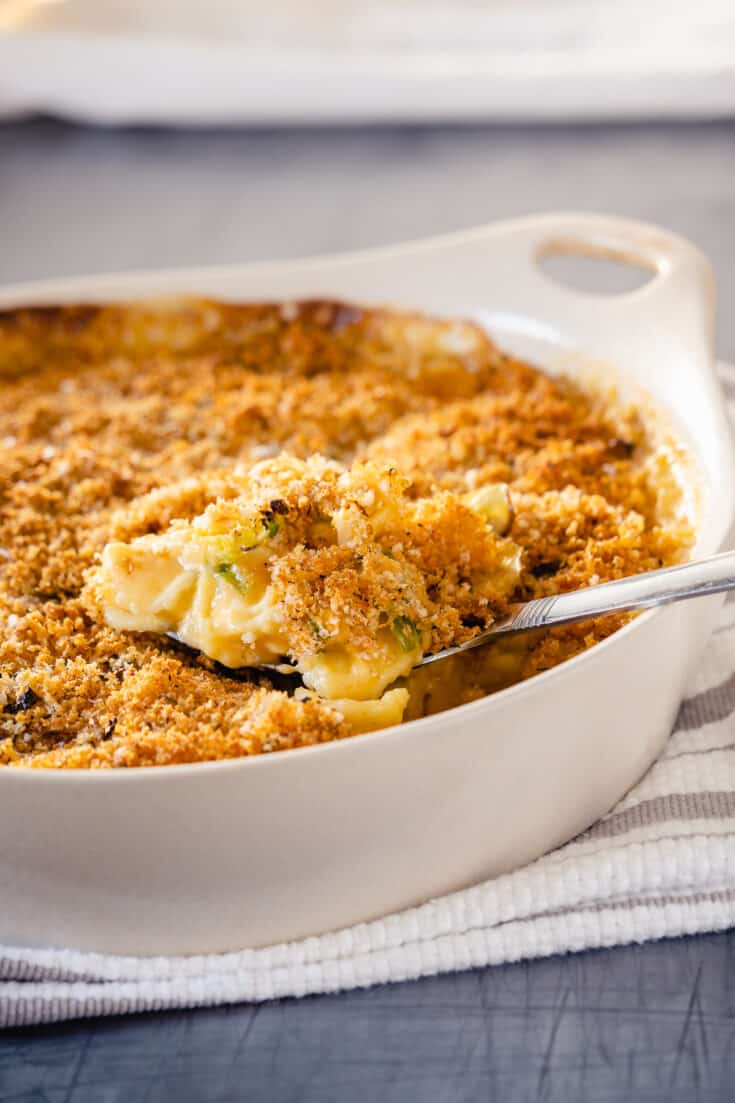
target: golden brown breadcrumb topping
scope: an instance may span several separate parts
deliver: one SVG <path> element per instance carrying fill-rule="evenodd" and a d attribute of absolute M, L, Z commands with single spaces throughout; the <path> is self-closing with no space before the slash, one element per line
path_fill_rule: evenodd
<path fill-rule="evenodd" d="M 236 305 L 197 300 L 138 305 L 31 308 L 0 314 L 0 764 L 48 767 L 99 767 L 154 765 L 235 757 L 338 739 L 352 734 L 349 723 L 326 702 L 298 699 L 260 673 L 226 670 L 162 637 L 113 631 L 96 615 L 82 589 L 105 544 L 163 530 L 175 519 L 191 520 L 217 499 L 224 503 L 238 492 L 232 475 L 284 450 L 305 459 L 316 452 L 346 463 L 356 459 L 396 466 L 411 482 L 406 492 L 434 511 L 449 507 L 441 492 L 466 493 L 491 483 L 507 483 L 512 504 L 510 538 L 524 549 L 517 599 L 570 589 L 671 563 L 684 554 L 693 535 L 687 525 L 662 516 L 657 469 L 648 461 L 653 445 L 643 418 L 564 378 L 553 378 L 500 352 L 481 329 L 469 323 L 440 321 L 413 314 L 324 302 Z M 412 674 L 410 717 L 474 698 L 554 665 L 606 637 L 622 620 L 609 618 L 523 641 L 513 640 Z M 462 518 L 421 547 L 421 568 L 441 580 L 448 562 L 460 562 L 467 528 Z M 476 609 L 469 592 L 453 628 Z M 329 559 L 322 572 L 326 588 L 335 565 Z M 412 545 L 421 544 L 421 524 L 411 530 Z M 287 570 L 300 570 L 297 553 Z"/>
<path fill-rule="evenodd" d="M 161 534 L 107 546 L 119 562 L 112 573 L 107 565 L 89 574 L 86 592 L 93 617 L 116 605 L 117 571 L 125 581 L 140 572 L 141 555 L 152 563 L 185 554 L 223 580 L 224 592 L 239 592 L 247 606 L 262 604 L 263 585 L 254 587 L 247 568 L 253 552 L 260 572 L 267 567 L 268 601 L 292 659 L 310 657 L 337 643 L 348 644 L 352 653 L 365 658 L 381 654 L 378 636 L 397 622 L 399 638 L 409 631 L 432 652 L 469 639 L 507 608 L 506 594 L 517 582 L 518 548 L 488 523 L 487 517 L 458 495 L 442 489 L 420 500 L 411 495 L 412 483 L 394 467 L 367 460 L 346 467 L 318 455 L 304 461 L 283 452 L 278 457 L 224 473 L 216 482 L 217 496 L 193 523 L 178 518 Z M 203 501 L 214 489 L 208 473 L 167 488 L 173 501 L 197 487 Z M 130 516 L 135 529 L 141 509 L 161 495 L 155 492 L 135 501 Z"/>

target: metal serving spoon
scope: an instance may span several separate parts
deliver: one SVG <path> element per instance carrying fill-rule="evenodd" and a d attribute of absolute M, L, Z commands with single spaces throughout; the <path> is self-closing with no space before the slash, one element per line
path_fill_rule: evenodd
<path fill-rule="evenodd" d="M 512 605 L 507 616 L 495 622 L 491 627 L 464 643 L 424 656 L 416 666 L 423 666 L 484 645 L 497 637 L 578 622 L 609 614 L 652 608 L 691 598 L 715 594 L 735 588 L 735 550 L 680 565 L 661 569 L 569 592 Z M 284 674 L 295 673 L 286 663 L 280 666 L 261 664 L 256 669 Z"/>
<path fill-rule="evenodd" d="M 648 609 L 696 597 L 711 595 L 735 589 L 735 550 L 680 565 L 647 572 L 594 586 L 511 605 L 507 615 L 467 642 L 424 656 L 418 666 L 435 662 L 452 655 L 478 647 L 499 636 L 574 623 L 609 614 Z"/>

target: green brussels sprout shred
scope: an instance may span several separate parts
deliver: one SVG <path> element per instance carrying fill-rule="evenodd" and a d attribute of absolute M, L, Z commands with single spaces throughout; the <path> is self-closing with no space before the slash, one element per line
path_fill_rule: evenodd
<path fill-rule="evenodd" d="M 406 652 L 412 651 L 418 648 L 421 642 L 417 625 L 411 618 L 401 615 L 393 618 L 392 625 L 392 630 L 402 650 Z"/>
<path fill-rule="evenodd" d="M 242 594 L 247 594 L 249 587 L 249 580 L 241 572 L 236 565 L 230 562 L 224 561 L 217 564 L 214 569 L 216 573 Z"/>
<path fill-rule="evenodd" d="M 327 629 L 317 621 L 311 618 L 309 620 L 309 626 L 315 638 L 320 642 L 329 638 L 329 633 Z"/>

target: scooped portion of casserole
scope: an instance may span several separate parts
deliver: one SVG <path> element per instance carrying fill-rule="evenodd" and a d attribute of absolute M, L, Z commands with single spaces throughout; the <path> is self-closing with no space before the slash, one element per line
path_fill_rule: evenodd
<path fill-rule="evenodd" d="M 626 619 L 614 617 L 496 644 L 411 672 L 415 658 L 480 630 L 509 600 L 519 601 L 655 568 L 685 557 L 693 537 L 687 454 L 659 414 L 616 394 L 610 379 L 599 385 L 548 374 L 499 350 L 481 326 L 402 311 L 323 301 L 243 304 L 182 300 L 0 311 L 0 767 L 121 768 L 233 758 L 314 745 L 470 702 L 573 657 L 615 631 Z M 246 664 L 285 656 L 297 663 L 308 686 L 294 691 L 294 678 L 254 670 Z"/>
<path fill-rule="evenodd" d="M 291 660 L 306 686 L 349 718 L 356 732 L 374 727 L 376 719 L 399 723 L 409 695 L 405 688 L 386 690 L 409 673 L 424 654 L 467 639 L 493 620 L 519 582 L 522 550 L 501 534 L 509 530 L 511 517 L 507 488 L 495 483 L 461 496 L 446 490 L 421 499 L 407 496 L 412 482 L 392 467 L 367 460 L 347 468 L 320 456 L 303 460 L 284 454 L 243 472 L 238 496 L 218 498 L 192 521 L 174 520 L 163 532 L 107 544 L 91 587 L 109 625 L 115 629 L 167 633 L 230 669 Z"/>

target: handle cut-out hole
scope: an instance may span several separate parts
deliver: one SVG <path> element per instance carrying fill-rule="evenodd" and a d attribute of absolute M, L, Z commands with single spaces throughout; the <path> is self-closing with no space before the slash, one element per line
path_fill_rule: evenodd
<path fill-rule="evenodd" d="M 547 278 L 575 291 L 595 295 L 615 296 L 632 292 L 642 287 L 653 279 L 657 273 L 649 268 L 629 260 L 588 253 L 552 250 L 543 252 L 536 260 Z"/>

